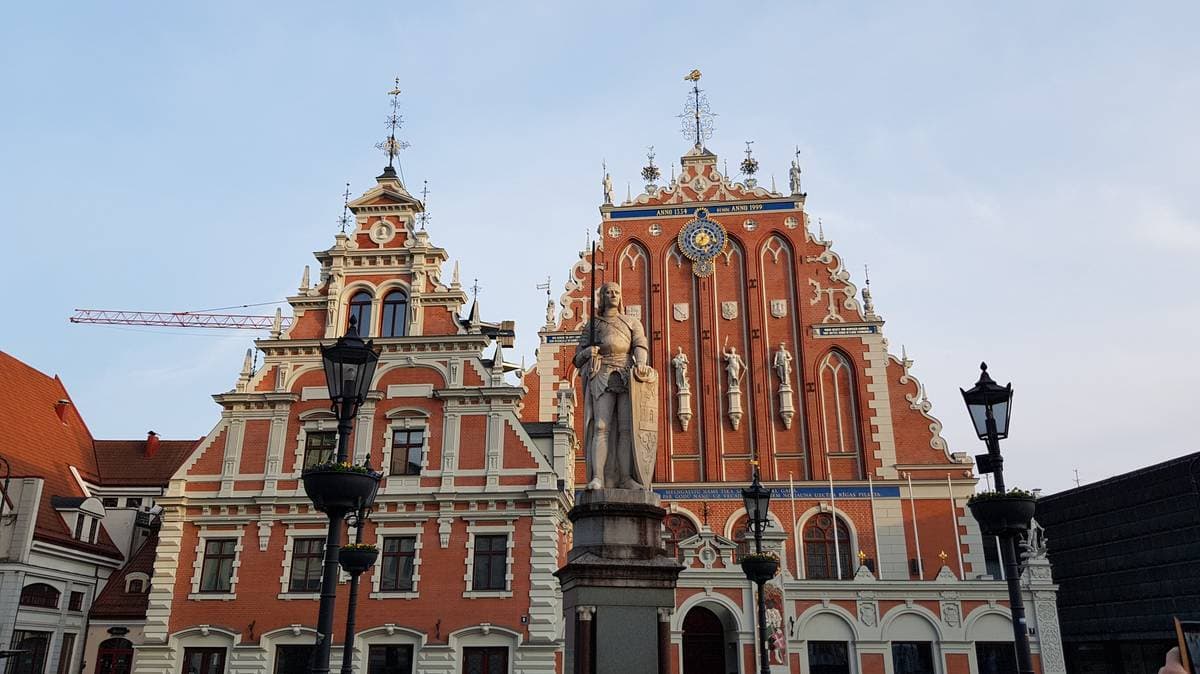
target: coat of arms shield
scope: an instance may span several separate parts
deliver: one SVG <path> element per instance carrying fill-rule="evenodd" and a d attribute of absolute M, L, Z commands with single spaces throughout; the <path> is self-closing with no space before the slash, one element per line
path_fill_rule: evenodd
<path fill-rule="evenodd" d="M 781 299 L 775 299 L 770 301 L 770 312 L 773 317 L 778 318 L 784 318 L 787 314 L 787 305 L 785 300 Z"/>

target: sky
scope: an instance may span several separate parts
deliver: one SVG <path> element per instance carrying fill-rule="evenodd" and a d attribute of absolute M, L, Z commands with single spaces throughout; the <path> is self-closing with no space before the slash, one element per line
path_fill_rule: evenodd
<path fill-rule="evenodd" d="M 332 245 L 346 181 L 356 196 L 370 187 L 385 162 L 379 151 L 393 78 L 400 78 L 404 178 L 414 193 L 427 181 L 430 237 L 460 262 L 465 285 L 478 277 L 484 319 L 518 321 L 517 358 L 532 359 L 545 302 L 536 285 L 551 276 L 556 296 L 598 216 L 604 161 L 620 196 L 637 184 L 649 145 L 666 168 L 689 148 L 678 127 L 691 69 L 699 67 L 716 122 L 708 147 L 736 167 L 744 142 L 753 139 L 764 185 L 774 176 L 783 187 L 794 148 L 800 147 L 808 207 L 861 287 L 864 264 L 893 354 L 905 346 L 953 451 L 981 453 L 957 389 L 974 383 L 980 360 L 1015 390 L 1011 436 L 1003 444 L 1008 484 L 1051 493 L 1085 483 L 1199 450 L 1194 431 L 1200 276 L 1200 68 L 1200 4 L 1192 2 L 636 3 L 320 3 L 316 2 L 11 3 L 0 11 L 0 226 L 8 246 L 0 349 L 62 378 L 95 437 L 136 439 L 152 428 L 166 438 L 201 437 L 220 415 L 210 395 L 232 388 L 254 333 L 74 325 L 66 320 L 76 308 L 184 311 L 278 302 L 294 291 L 313 252 Z M 268 304 L 240 311 L 272 314 Z"/>

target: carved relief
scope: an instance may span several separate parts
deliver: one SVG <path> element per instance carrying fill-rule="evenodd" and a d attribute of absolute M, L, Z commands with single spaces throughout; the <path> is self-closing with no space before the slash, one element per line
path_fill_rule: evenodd
<path fill-rule="evenodd" d="M 679 321 L 680 322 L 688 320 L 690 315 L 690 308 L 688 303 L 675 303 L 673 306 L 672 315 L 675 321 Z"/>
<path fill-rule="evenodd" d="M 783 299 L 775 299 L 770 301 L 770 315 L 778 320 L 787 316 L 787 302 Z"/>
<path fill-rule="evenodd" d="M 730 320 L 737 318 L 738 314 L 738 305 L 736 301 L 725 301 L 721 303 L 721 314 L 723 319 Z"/>

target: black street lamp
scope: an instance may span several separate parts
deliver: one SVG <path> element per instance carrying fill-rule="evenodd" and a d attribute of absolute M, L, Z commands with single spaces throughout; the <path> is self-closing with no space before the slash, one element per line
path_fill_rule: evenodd
<path fill-rule="evenodd" d="M 969 390 L 960 389 L 974 425 L 978 437 L 986 442 L 988 453 L 975 456 L 979 473 L 993 473 L 997 494 L 1006 494 L 1003 473 L 1003 459 L 1000 453 L 999 440 L 1008 436 L 1011 412 L 1012 390 L 1011 383 L 1002 387 L 988 376 L 986 363 L 981 363 L 981 375 L 976 384 Z M 1021 674 L 1033 672 L 1025 611 L 1021 592 L 1015 545 L 1018 532 L 1011 528 L 998 534 L 1004 564 L 1012 617 L 1018 669 Z"/>
<path fill-rule="evenodd" d="M 755 462 L 752 485 L 742 491 L 743 500 L 747 515 L 748 524 L 754 534 L 755 544 L 755 555 L 743 558 L 742 565 L 746 577 L 757 584 L 757 616 L 759 632 L 760 670 L 761 674 L 769 674 L 765 597 L 764 586 L 767 581 L 774 576 L 778 568 L 778 560 L 762 554 L 762 535 L 769 521 L 769 504 L 771 496 L 771 489 L 761 486 L 757 462 Z"/>
<path fill-rule="evenodd" d="M 379 357 L 369 341 L 365 342 L 358 336 L 355 317 L 351 317 L 346 334 L 330 346 L 320 346 L 333 413 L 337 415 L 338 442 L 335 461 L 304 472 L 305 489 L 317 508 L 325 512 L 329 520 L 324 558 L 313 672 L 319 674 L 327 674 L 330 670 L 334 612 L 338 576 L 341 529 L 346 513 L 369 506 L 373 501 L 380 475 L 365 467 L 352 467 L 348 462 L 349 437 L 353 429 L 353 421 L 370 388 Z"/>

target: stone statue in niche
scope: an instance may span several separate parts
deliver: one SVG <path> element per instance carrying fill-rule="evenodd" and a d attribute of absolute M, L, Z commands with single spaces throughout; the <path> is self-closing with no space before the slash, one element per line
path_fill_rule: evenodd
<path fill-rule="evenodd" d="M 727 416 L 734 431 L 740 428 L 740 421 L 743 415 L 740 384 L 743 374 L 745 362 L 737 352 L 735 347 L 727 344 L 723 356 L 728 382 L 728 387 L 726 391 L 727 401 Z"/>
<path fill-rule="evenodd" d="M 649 364 L 648 342 L 640 321 L 621 313 L 621 290 L 619 284 L 607 281 L 599 288 L 597 312 L 583 328 L 573 362 L 580 369 L 584 379 L 585 451 L 588 478 L 587 489 L 650 489 L 657 449 L 658 419 L 658 374 Z"/>
<path fill-rule="evenodd" d="M 780 382 L 778 391 L 779 415 L 786 430 L 791 428 L 795 414 L 790 377 L 793 358 L 788 350 L 785 342 L 781 342 L 773 358 L 773 365 Z"/>
<path fill-rule="evenodd" d="M 687 431 L 692 415 L 690 400 L 690 385 L 688 377 L 689 360 L 682 348 L 678 346 L 678 351 L 671 361 L 673 367 L 677 392 L 676 414 L 683 431 Z"/>

